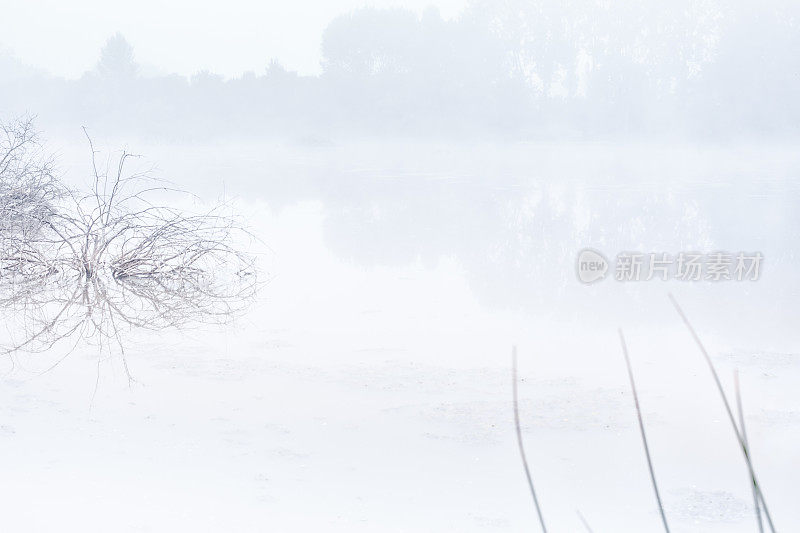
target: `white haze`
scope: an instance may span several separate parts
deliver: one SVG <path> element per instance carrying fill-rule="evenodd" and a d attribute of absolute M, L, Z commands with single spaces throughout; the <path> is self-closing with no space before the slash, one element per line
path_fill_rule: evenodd
<path fill-rule="evenodd" d="M 164 332 L 133 332 L 125 338 L 127 363 L 136 382 L 129 385 L 118 356 L 81 343 L 70 353 L 15 354 L 0 370 L 1 531 L 537 532 L 538 523 L 516 445 L 511 400 L 511 347 L 519 346 L 521 427 L 545 519 L 551 531 L 583 531 L 578 509 L 596 532 L 661 531 L 616 328 L 626 332 L 656 474 L 673 532 L 744 533 L 758 531 L 746 465 L 705 362 L 667 297 L 676 296 L 704 340 L 729 395 L 738 370 L 753 461 L 778 531 L 799 525 L 800 419 L 800 209 L 800 4 L 790 1 L 677 0 L 672 2 L 504 0 L 392 2 L 146 2 L 7 2 L 0 11 L 0 91 L 0 121 L 33 114 L 68 186 L 84 187 L 92 175 L 87 132 L 103 155 L 123 149 L 142 155 L 137 164 L 194 195 L 182 207 L 197 209 L 225 199 L 254 233 L 266 283 L 249 313 L 232 326 Z M 576 255 L 588 246 L 613 258 L 618 252 L 762 252 L 765 262 L 758 282 L 602 281 L 588 287 L 576 279 Z"/>

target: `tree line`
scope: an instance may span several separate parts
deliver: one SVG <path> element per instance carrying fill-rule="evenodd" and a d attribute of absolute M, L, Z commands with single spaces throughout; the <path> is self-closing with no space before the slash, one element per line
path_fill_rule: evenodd
<path fill-rule="evenodd" d="M 134 48 L 120 33 L 111 37 L 101 51 L 96 67 L 76 80 L 65 80 L 28 70 L 7 59 L 0 62 L 0 96 L 4 113 L 36 112 L 46 124 L 88 125 L 103 131 L 123 131 L 164 138 L 211 137 L 283 137 L 316 141 L 348 137 L 434 137 L 571 138 L 676 136 L 698 138 L 783 136 L 798 133 L 800 78 L 800 6 L 780 0 L 768 0 L 755 5 L 714 0 L 678 0 L 660 6 L 628 0 L 612 3 L 581 0 L 561 4 L 540 0 L 474 0 L 457 19 L 445 20 L 432 7 L 421 14 L 401 9 L 359 9 L 334 19 L 323 33 L 321 75 L 302 76 L 272 59 L 261 73 L 248 72 L 229 80 L 206 70 L 189 77 L 174 75 L 145 76 L 136 61 Z"/>

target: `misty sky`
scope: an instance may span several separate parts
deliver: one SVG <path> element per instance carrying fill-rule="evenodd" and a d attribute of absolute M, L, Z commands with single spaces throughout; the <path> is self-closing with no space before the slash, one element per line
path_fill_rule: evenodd
<path fill-rule="evenodd" d="M 186 75 L 205 69 L 230 77 L 249 70 L 261 72 L 272 58 L 276 58 L 286 67 L 304 74 L 319 73 L 320 43 L 323 30 L 333 17 L 359 7 L 403 7 L 420 12 L 428 5 L 436 6 L 445 19 L 457 15 L 467 0 L 289 0 L 264 2 L 241 0 L 141 0 L 134 2 L 115 2 L 100 0 L 46 0 L 20 1 L 12 0 L 4 3 L 0 20 L 0 52 L 10 53 L 23 63 L 69 78 L 75 78 L 94 66 L 104 41 L 116 31 L 121 31 L 134 46 L 137 61 L 143 65 L 145 72 L 174 72 Z"/>

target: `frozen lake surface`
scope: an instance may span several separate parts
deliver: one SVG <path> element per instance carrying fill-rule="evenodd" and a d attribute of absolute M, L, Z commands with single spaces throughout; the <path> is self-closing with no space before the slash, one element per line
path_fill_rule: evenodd
<path fill-rule="evenodd" d="M 755 465 L 777 527 L 784 532 L 799 522 L 797 474 L 800 470 L 800 358 L 797 354 L 800 155 L 789 146 L 640 146 L 523 144 L 505 145 L 336 144 L 309 141 L 297 144 L 129 145 L 157 164 L 157 174 L 206 199 L 231 197 L 268 248 L 261 261 L 270 278 L 253 310 L 232 328 L 130 335 L 127 360 L 136 382 L 129 386 L 118 359 L 98 357 L 97 349 L 83 346 L 45 373 L 64 353 L 17 355 L 14 368 L 7 362 L 0 390 L 0 453 L 6 458 L 0 489 L 8 531 L 55 531 L 64 523 L 81 524 L 81 531 L 533 531 L 537 523 L 516 447 L 511 406 L 510 346 L 519 346 L 521 414 L 529 458 L 546 519 L 553 531 L 581 531 L 578 509 L 597 531 L 659 531 L 659 526 L 616 330 L 622 326 L 628 339 L 656 471 L 674 531 L 755 532 L 746 468 L 705 364 L 666 296 L 672 291 L 693 321 L 731 392 L 734 368 L 739 370 Z M 574 257 L 586 245 L 613 256 L 620 252 L 760 251 L 766 259 L 758 282 L 683 283 L 672 281 L 578 283 Z M 77 138 L 57 140 L 68 181 L 79 183 L 89 154 Z"/>

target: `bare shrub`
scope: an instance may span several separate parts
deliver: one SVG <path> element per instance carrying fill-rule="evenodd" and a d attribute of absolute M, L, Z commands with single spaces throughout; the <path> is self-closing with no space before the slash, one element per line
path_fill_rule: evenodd
<path fill-rule="evenodd" d="M 38 224 L 35 231 L 18 231 L 8 226 L 2 226 L 3 266 L 0 276 L 0 305 L 19 327 L 7 351 L 42 351 L 67 338 L 95 339 L 102 347 L 113 341 L 125 354 L 121 335 L 125 330 L 141 328 L 152 330 L 186 327 L 198 323 L 225 323 L 245 310 L 254 297 L 258 284 L 254 255 L 239 250 L 253 238 L 221 204 L 197 215 L 157 203 L 158 195 L 181 193 L 152 178 L 148 172 L 127 172 L 128 161 L 137 156 L 124 152 L 99 164 L 98 153 L 90 142 L 93 173 L 91 190 L 87 193 L 74 192 L 57 184 L 41 216 L 32 214 L 25 216 Z M 37 174 L 35 165 L 21 174 L 14 165 L 8 177 L 17 179 Z"/>

